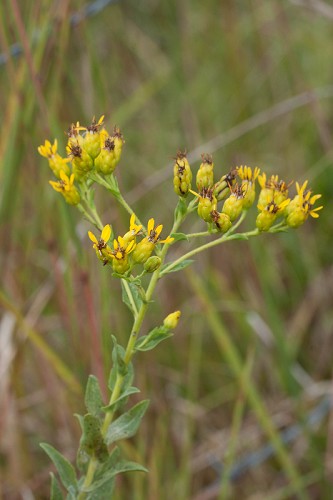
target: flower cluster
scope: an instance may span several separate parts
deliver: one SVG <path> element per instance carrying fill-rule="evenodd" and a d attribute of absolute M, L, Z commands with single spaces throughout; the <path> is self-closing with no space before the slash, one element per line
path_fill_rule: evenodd
<path fill-rule="evenodd" d="M 65 159 L 57 153 L 58 146 L 57 139 L 53 144 L 47 139 L 43 145 L 39 146 L 38 151 L 40 155 L 48 159 L 49 165 L 58 181 L 50 181 L 51 186 L 57 191 L 61 193 L 69 204 L 75 205 L 80 202 L 80 195 L 78 189 L 74 184 L 74 180 L 79 183 L 86 180 L 87 176 L 90 172 L 95 172 L 104 176 L 111 174 L 115 169 L 120 159 L 122 148 L 124 142 L 120 129 L 115 126 L 111 135 L 104 127 L 104 115 L 97 121 L 93 118 L 92 123 L 86 127 L 80 126 L 79 122 L 70 126 L 67 133 L 68 140 L 66 148 L 67 156 Z"/>
<path fill-rule="evenodd" d="M 288 184 L 274 175 L 268 178 L 265 173 L 261 173 L 258 167 L 253 168 L 246 166 L 235 167 L 217 181 L 214 181 L 214 163 L 211 155 L 203 154 L 201 163 L 196 176 L 196 182 L 197 192 L 191 189 L 192 177 L 192 172 L 185 153 L 178 152 L 174 166 L 174 186 L 176 194 L 184 198 L 190 193 L 194 194 L 198 200 L 197 210 L 199 217 L 208 223 L 210 230 L 224 233 L 228 231 L 243 212 L 247 210 L 254 204 L 256 197 L 256 182 L 258 182 L 261 189 L 258 198 L 257 207 L 259 211 L 256 221 L 256 226 L 259 231 L 268 231 L 279 217 L 282 218 L 282 226 L 296 228 L 305 222 L 309 215 L 315 218 L 319 216 L 317 212 L 323 207 L 312 208 L 321 195 L 313 195 L 311 190 L 307 189 L 308 180 L 301 186 L 296 182 L 297 193 L 293 199 L 289 198 L 289 188 L 292 183 Z M 218 211 L 218 203 L 223 201 L 222 207 Z"/>
<path fill-rule="evenodd" d="M 144 264 L 144 272 L 153 272 L 161 265 L 161 259 L 157 256 L 152 256 L 153 251 L 158 243 L 171 243 L 174 239 L 168 236 L 165 240 L 161 240 L 160 236 L 163 228 L 162 224 L 155 226 L 155 222 L 153 218 L 149 219 L 147 226 L 147 232 L 145 233 L 141 225 L 136 224 L 136 219 L 135 214 L 131 214 L 129 230 L 124 236 L 115 237 L 111 248 L 108 243 L 112 235 L 112 230 L 110 225 L 104 226 L 99 240 L 90 230 L 88 233 L 90 239 L 93 243 L 93 248 L 95 249 L 97 257 L 102 261 L 104 265 L 111 264 L 114 272 L 119 275 L 124 275 L 132 270 L 135 265 Z M 137 244 L 136 238 L 141 235 L 145 236 Z"/>

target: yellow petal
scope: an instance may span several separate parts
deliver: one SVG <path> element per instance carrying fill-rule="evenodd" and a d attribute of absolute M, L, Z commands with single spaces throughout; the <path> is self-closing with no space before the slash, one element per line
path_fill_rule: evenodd
<path fill-rule="evenodd" d="M 101 236 L 101 238 L 106 244 L 110 238 L 111 234 L 111 227 L 108 223 L 108 225 L 105 225 L 102 231 Z"/>
<path fill-rule="evenodd" d="M 155 229 L 155 240 L 157 240 L 160 235 L 161 231 L 162 233 L 163 225 L 162 224 L 158 225 Z"/>
<path fill-rule="evenodd" d="M 69 179 L 67 175 L 65 174 L 64 170 L 61 170 L 60 173 L 60 178 L 67 184 L 69 183 Z"/>
<path fill-rule="evenodd" d="M 90 231 L 88 231 L 88 235 L 90 239 L 93 243 L 98 244 L 98 241 L 95 235 Z"/>
<path fill-rule="evenodd" d="M 149 219 L 147 227 L 148 233 L 148 234 L 153 230 L 154 226 L 154 219 L 152 218 L 150 219 Z"/>
<path fill-rule="evenodd" d="M 114 241 L 113 246 L 116 251 L 117 251 L 119 244 L 118 246 L 118 242 L 115 238 Z"/>

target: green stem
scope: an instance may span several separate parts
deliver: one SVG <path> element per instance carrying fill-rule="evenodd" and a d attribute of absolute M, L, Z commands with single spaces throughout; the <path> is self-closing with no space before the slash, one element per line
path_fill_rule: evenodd
<path fill-rule="evenodd" d="M 91 458 L 89 462 L 86 476 L 82 486 L 82 489 L 88 488 L 91 484 L 93 480 L 94 474 L 96 470 L 98 464 L 98 460 L 95 458 Z M 83 490 L 78 496 L 78 500 L 83 500 L 85 497 L 85 493 Z"/>

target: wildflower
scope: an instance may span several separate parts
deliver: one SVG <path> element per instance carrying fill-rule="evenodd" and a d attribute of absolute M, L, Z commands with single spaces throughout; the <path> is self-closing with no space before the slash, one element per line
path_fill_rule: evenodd
<path fill-rule="evenodd" d="M 257 167 L 253 170 L 249 167 L 245 166 L 241 166 L 237 168 L 238 175 L 242 180 L 241 187 L 244 193 L 243 206 L 244 209 L 247 209 L 251 207 L 255 199 L 255 181 L 258 176 L 261 170 Z"/>
<path fill-rule="evenodd" d="M 69 178 L 63 170 L 60 171 L 60 181 L 49 181 L 50 184 L 56 191 L 61 193 L 65 199 L 67 203 L 73 205 L 77 205 L 80 201 L 80 195 L 77 189 L 74 185 L 74 179 L 75 177 L 73 172 Z"/>
<path fill-rule="evenodd" d="M 101 149 L 99 154 L 95 160 L 95 166 L 98 171 L 105 175 L 111 174 L 115 169 L 120 159 L 122 147 L 124 141 L 119 129 L 115 127 L 112 137 L 105 131 L 107 130 L 102 130 L 100 134 Z"/>
<path fill-rule="evenodd" d="M 273 200 L 277 205 L 288 198 L 288 186 L 284 180 L 278 180 L 278 175 L 272 175 L 268 180 L 265 173 L 258 176 L 258 182 L 261 187 L 261 191 L 259 195 L 258 206 L 260 205 L 265 206 Z"/>
<path fill-rule="evenodd" d="M 174 177 L 173 181 L 175 193 L 179 196 L 186 197 L 191 188 L 192 176 L 192 172 L 188 161 L 186 156 L 186 152 L 178 151 L 175 159 L 174 170 Z"/>
<path fill-rule="evenodd" d="M 93 160 L 99 155 L 101 150 L 100 129 L 103 124 L 104 118 L 104 114 L 97 122 L 94 116 L 91 124 L 87 127 L 83 128 L 86 132 L 81 143 L 81 146 L 88 154 Z"/>
<path fill-rule="evenodd" d="M 37 148 L 40 155 L 48 159 L 49 165 L 53 172 L 56 177 L 60 180 L 60 172 L 63 171 L 66 175 L 70 175 L 70 169 L 67 163 L 70 161 L 68 158 L 62 158 L 57 152 L 57 147 L 58 145 L 56 138 L 53 145 L 46 139 L 44 145 L 41 145 Z"/>
<path fill-rule="evenodd" d="M 114 239 L 112 254 L 113 259 L 112 266 L 114 271 L 119 274 L 123 274 L 130 269 L 130 263 L 128 258 L 128 254 L 132 252 L 135 248 L 136 244 L 134 240 L 127 244 L 121 236 L 118 236 L 118 240 Z"/>
<path fill-rule="evenodd" d="M 100 239 L 97 239 L 95 235 L 90 231 L 88 231 L 88 235 L 90 239 L 94 243 L 93 248 L 95 249 L 97 257 L 102 261 L 103 261 L 104 265 L 111 261 L 112 257 L 111 248 L 107 244 L 111 236 L 112 230 L 110 225 L 105 225 L 101 233 Z"/>
<path fill-rule="evenodd" d="M 224 202 L 222 210 L 222 213 L 227 214 L 229 217 L 231 222 L 235 221 L 239 216 L 243 210 L 244 194 L 242 187 L 236 183 L 231 189 L 231 194 Z"/>
<path fill-rule="evenodd" d="M 75 125 L 73 122 L 68 129 L 67 133 L 68 139 L 67 147 L 68 145 L 68 148 L 71 144 L 76 145 L 78 142 L 80 146 L 82 146 L 83 138 L 79 133 L 81 130 L 85 130 L 85 127 L 80 126 L 80 124 L 78 120 Z"/>
<path fill-rule="evenodd" d="M 230 228 L 232 224 L 229 215 L 226 214 L 222 212 L 220 213 L 216 210 L 215 210 L 211 212 L 211 217 L 213 222 L 218 230 L 219 231 L 224 233 L 228 231 Z"/>
<path fill-rule="evenodd" d="M 181 311 L 178 310 L 170 314 L 164 319 L 163 324 L 165 327 L 171 330 L 176 328 L 177 326 L 181 315 Z"/>
<path fill-rule="evenodd" d="M 72 142 L 68 145 L 66 149 L 68 154 L 71 159 L 76 177 L 79 179 L 85 176 L 93 167 L 93 161 L 89 154 L 80 145 L 79 141 L 75 142 L 77 143 Z"/>
<path fill-rule="evenodd" d="M 163 228 L 162 224 L 155 226 L 155 222 L 153 218 L 148 221 L 147 228 L 147 236 L 137 244 L 135 249 L 132 255 L 132 258 L 135 263 L 145 263 L 151 255 L 157 243 L 158 242 L 167 244 L 172 242 L 174 239 L 168 236 L 165 240 L 160 240 L 160 235 Z"/>
<path fill-rule="evenodd" d="M 213 193 L 213 188 L 203 188 L 199 193 L 193 192 L 195 191 L 190 190 L 191 193 L 198 197 L 199 201 L 198 202 L 198 209 L 197 209 L 199 217 L 203 219 L 206 222 L 211 222 L 212 219 L 211 214 L 215 209 L 216 211 L 217 202 L 216 198 Z"/>
<path fill-rule="evenodd" d="M 283 214 L 283 212 L 289 203 L 291 199 L 287 199 L 278 204 L 273 200 L 269 202 L 266 206 L 258 205 L 260 212 L 257 217 L 256 222 L 256 227 L 261 231 L 268 231 L 278 216 Z"/>
<path fill-rule="evenodd" d="M 301 187 L 296 181 L 297 194 L 290 203 L 286 210 L 286 221 L 287 225 L 291 227 L 296 228 L 303 224 L 307 219 L 309 215 L 314 218 L 318 218 L 319 216 L 318 212 L 324 207 L 322 206 L 313 209 L 313 207 L 316 201 L 321 198 L 321 194 L 313 195 L 311 190 L 306 190 L 307 185 L 309 181 L 305 181 Z"/>
<path fill-rule="evenodd" d="M 214 164 L 211 155 L 207 154 L 202 154 L 202 162 L 197 173 L 196 180 L 196 184 L 199 191 L 200 191 L 204 188 L 212 188 L 214 181 L 214 172 L 213 174 Z"/>
<path fill-rule="evenodd" d="M 226 198 L 226 197 L 230 192 L 230 190 L 234 184 L 237 173 L 237 169 L 235 168 L 230 170 L 228 174 L 223 175 L 221 179 L 214 185 L 214 194 L 218 202 L 219 201 L 220 201 Z"/>
<path fill-rule="evenodd" d="M 129 230 L 123 237 L 125 244 L 127 244 L 134 240 L 135 242 L 135 237 L 138 235 L 142 228 L 142 225 L 137 225 L 135 222 L 136 217 L 134 213 L 131 216 L 130 221 L 130 225 Z"/>

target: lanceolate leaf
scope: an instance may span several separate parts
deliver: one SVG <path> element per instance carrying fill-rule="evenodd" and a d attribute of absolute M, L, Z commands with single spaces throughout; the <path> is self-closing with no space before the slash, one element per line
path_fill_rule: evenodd
<path fill-rule="evenodd" d="M 125 280 L 121 280 L 122 290 L 122 299 L 124 303 L 128 306 L 134 316 L 137 316 L 138 313 L 142 304 L 142 300 L 138 286 L 136 284 L 129 282 Z"/>
<path fill-rule="evenodd" d="M 107 482 L 118 474 L 120 473 L 136 471 L 145 472 L 149 472 L 146 468 L 137 463 L 125 460 L 121 460 L 111 469 L 109 469 L 101 479 L 96 481 L 92 486 L 84 490 L 84 492 L 92 493 L 99 489 Z"/>
<path fill-rule="evenodd" d="M 185 268 L 194 262 L 192 259 L 186 259 L 181 262 L 172 267 L 171 268 L 172 263 L 168 263 L 164 265 L 163 266 L 160 273 L 160 276 L 174 272 L 176 272 Z M 170 268 L 170 269 L 167 268 L 171 267 Z"/>
<path fill-rule="evenodd" d="M 142 419 L 144 414 L 146 411 L 149 404 L 149 400 L 144 400 L 139 403 L 133 407 L 127 412 L 121 415 L 118 419 L 111 423 L 107 431 L 105 438 L 106 444 L 109 445 L 112 443 L 121 439 L 126 439 L 132 437 L 137 431 Z"/>
<path fill-rule="evenodd" d="M 147 351 L 152 349 L 156 347 L 159 343 L 173 335 L 169 328 L 168 328 L 163 325 L 155 328 L 145 336 L 140 337 L 137 341 L 135 346 L 135 350 L 140 351 Z"/>
<path fill-rule="evenodd" d="M 85 404 L 88 412 L 96 416 L 99 414 L 100 410 L 103 405 L 103 402 L 100 388 L 98 380 L 94 375 L 90 375 L 87 384 L 85 394 Z"/>
<path fill-rule="evenodd" d="M 89 414 L 84 416 L 83 423 L 83 431 L 78 452 L 77 460 L 78 466 L 81 470 L 85 470 L 85 467 L 89 461 L 90 458 L 94 457 L 101 463 L 108 459 L 109 455 L 100 430 L 100 420 L 93 415 Z"/>
<path fill-rule="evenodd" d="M 58 480 L 56 478 L 53 473 L 50 473 L 51 477 L 51 483 L 50 500 L 63 500 L 64 497 L 63 496 Z"/>
<path fill-rule="evenodd" d="M 61 480 L 65 488 L 69 490 L 72 485 L 77 491 L 77 483 L 75 471 L 73 467 L 67 459 L 53 447 L 50 445 L 45 443 L 41 443 L 40 445 L 42 449 L 46 452 L 54 464 L 59 474 Z"/>
<path fill-rule="evenodd" d="M 122 401 L 129 396 L 135 393 L 141 392 L 140 391 L 138 388 L 134 387 L 129 387 L 128 389 L 124 391 L 118 399 L 111 404 L 110 404 L 106 406 L 102 407 L 102 410 L 107 412 L 108 411 L 113 411 L 120 401 Z"/>
<path fill-rule="evenodd" d="M 169 236 L 173 237 L 175 242 L 178 241 L 184 240 L 189 241 L 189 240 L 188 236 L 184 233 L 173 233 Z"/>

